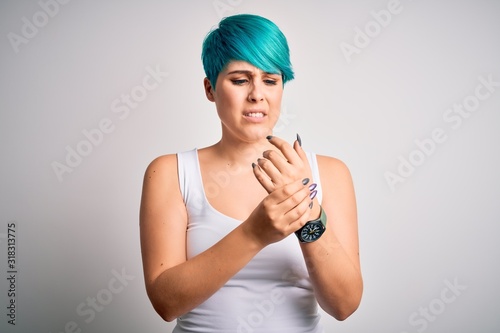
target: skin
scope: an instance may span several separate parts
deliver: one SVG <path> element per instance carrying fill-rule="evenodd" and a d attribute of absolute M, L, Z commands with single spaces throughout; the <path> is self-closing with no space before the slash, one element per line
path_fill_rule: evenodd
<path fill-rule="evenodd" d="M 154 160 L 147 168 L 144 179 L 140 216 L 141 243 L 146 289 L 153 306 L 163 319 L 171 321 L 196 307 L 216 292 L 260 251 L 268 245 L 280 241 L 301 227 L 308 221 L 320 217 L 320 204 L 316 198 L 311 199 L 309 185 L 303 179 L 311 179 L 311 171 L 306 155 L 297 141 L 292 145 L 277 137 L 267 138 L 278 119 L 283 91 L 281 76 L 264 72 L 246 62 L 233 61 L 219 74 L 215 89 L 206 78 L 204 84 L 207 99 L 215 103 L 222 127 L 222 139 L 212 146 L 200 149 L 198 153 L 204 185 L 212 175 L 225 170 L 230 177 L 228 186 L 221 186 L 215 195 L 207 195 L 210 204 L 221 213 L 239 220 L 241 224 L 209 249 L 188 260 L 186 256 L 186 243 L 187 213 L 178 184 L 176 155 L 164 155 Z M 363 286 L 360 268 L 355 196 L 349 169 L 340 161 L 331 157 L 317 156 L 323 192 L 322 206 L 328 217 L 327 228 L 322 237 L 314 243 L 296 243 L 301 248 L 319 305 L 328 313 L 339 320 L 344 320 L 356 310 L 360 302 Z M 204 279 L 192 279 L 193 276 L 204 276 Z M 262 113 L 263 117 L 250 117 Z"/>

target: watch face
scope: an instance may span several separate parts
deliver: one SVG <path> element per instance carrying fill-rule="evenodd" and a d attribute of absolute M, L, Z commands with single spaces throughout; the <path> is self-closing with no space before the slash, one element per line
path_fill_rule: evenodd
<path fill-rule="evenodd" d="M 308 223 L 301 229 L 300 234 L 301 239 L 305 242 L 312 242 L 318 239 L 323 233 L 325 229 L 325 228 L 321 222 L 316 222 L 312 223 Z"/>

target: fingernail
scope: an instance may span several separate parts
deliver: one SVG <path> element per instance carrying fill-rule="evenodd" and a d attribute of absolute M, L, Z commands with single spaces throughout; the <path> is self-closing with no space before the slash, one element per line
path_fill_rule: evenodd
<path fill-rule="evenodd" d="M 274 137 L 270 135 L 265 138 L 268 140 L 270 140 Z"/>
<path fill-rule="evenodd" d="M 317 194 L 317 191 L 315 190 L 310 193 L 310 198 L 311 200 L 314 199 Z"/>
<path fill-rule="evenodd" d="M 312 191 L 318 186 L 316 185 L 318 184 L 314 183 L 309 186 L 309 190 Z"/>
<path fill-rule="evenodd" d="M 309 208 L 312 209 L 313 205 L 314 202 L 312 200 L 309 205 Z"/>
<path fill-rule="evenodd" d="M 309 183 L 310 179 L 309 181 L 309 178 L 305 178 L 302 180 L 302 184 L 305 185 L 308 183 Z"/>
<path fill-rule="evenodd" d="M 256 164 L 254 163 L 252 163 L 252 168 L 255 168 L 256 166 Z"/>
<path fill-rule="evenodd" d="M 297 136 L 297 140 L 299 144 L 299 146 L 302 146 L 302 142 L 300 137 L 298 133 L 297 132 L 296 138 Z"/>

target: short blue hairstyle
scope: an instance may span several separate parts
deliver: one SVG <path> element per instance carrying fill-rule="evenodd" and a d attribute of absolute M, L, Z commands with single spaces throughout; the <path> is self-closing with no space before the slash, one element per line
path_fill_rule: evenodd
<path fill-rule="evenodd" d="M 294 75 L 290 61 L 290 54 L 288 44 L 285 36 L 273 22 L 263 17 L 249 14 L 239 14 L 224 18 L 220 22 L 218 27 L 208 33 L 203 42 L 202 55 L 202 59 L 205 73 L 211 84 L 214 90 L 219 73 L 224 70 L 230 61 L 244 61 L 249 63 L 265 72 L 282 75 L 283 84 L 293 79 Z"/>

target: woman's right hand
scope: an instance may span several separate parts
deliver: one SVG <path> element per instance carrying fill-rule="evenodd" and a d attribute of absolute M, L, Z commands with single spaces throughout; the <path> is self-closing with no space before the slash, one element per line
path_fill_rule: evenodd
<path fill-rule="evenodd" d="M 252 238 L 258 244 L 263 247 L 281 240 L 302 227 L 309 220 L 310 206 L 311 200 L 310 195 L 310 191 L 308 187 L 309 179 L 305 179 L 295 181 L 275 190 L 263 199 L 250 215 L 242 227 L 246 234 Z"/>

